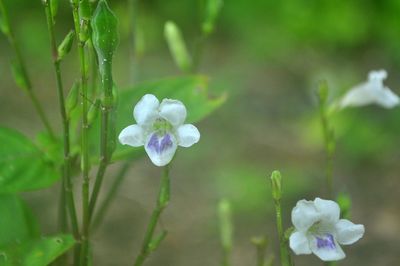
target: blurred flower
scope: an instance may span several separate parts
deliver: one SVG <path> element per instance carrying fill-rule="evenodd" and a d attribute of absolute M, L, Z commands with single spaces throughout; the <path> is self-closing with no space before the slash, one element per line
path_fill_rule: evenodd
<path fill-rule="evenodd" d="M 380 70 L 378 71 L 370 71 L 368 77 L 368 81 L 354 87 L 347 92 L 341 100 L 340 105 L 342 108 L 349 107 L 353 107 L 362 106 L 370 104 L 376 104 L 381 106 L 385 108 L 392 108 L 400 103 L 399 97 L 388 88 L 383 85 L 383 81 L 387 76 L 387 72 L 384 70 Z"/>
<path fill-rule="evenodd" d="M 292 211 L 292 222 L 296 230 L 290 235 L 290 247 L 297 255 L 304 254 L 309 254 L 313 253 L 324 261 L 335 261 L 345 258 L 345 254 L 339 244 L 346 245 L 352 244 L 360 239 L 363 235 L 365 230 L 363 225 L 357 225 L 345 219 L 339 219 L 340 213 L 340 209 L 337 203 L 333 201 L 316 198 L 314 201 L 300 200 Z"/>
<path fill-rule="evenodd" d="M 137 147 L 144 145 L 147 153 L 152 162 L 158 166 L 162 166 L 166 165 L 172 160 L 178 145 L 184 147 L 189 147 L 198 142 L 200 138 L 200 134 L 197 128 L 190 124 L 183 124 L 187 114 L 186 109 L 181 101 L 169 99 L 163 99 L 161 103 L 153 94 L 147 94 L 135 105 L 133 114 L 137 124 L 131 125 L 123 129 L 118 137 L 121 144 Z"/>

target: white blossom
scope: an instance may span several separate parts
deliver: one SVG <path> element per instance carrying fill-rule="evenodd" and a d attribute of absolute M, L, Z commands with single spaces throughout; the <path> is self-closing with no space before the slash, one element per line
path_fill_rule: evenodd
<path fill-rule="evenodd" d="M 376 104 L 385 108 L 392 108 L 396 106 L 400 103 L 399 97 L 383 84 L 383 80 L 387 78 L 387 72 L 383 70 L 369 72 L 368 81 L 361 84 L 357 85 L 349 90 L 340 101 L 341 108 L 350 107 L 354 107 L 363 106 L 371 104 Z"/>
<path fill-rule="evenodd" d="M 200 138 L 200 134 L 197 128 L 191 124 L 183 124 L 186 118 L 187 112 L 185 107 L 181 101 L 169 99 L 163 99 L 161 103 L 153 94 L 147 94 L 135 105 L 133 113 L 134 118 L 138 124 L 131 125 L 123 129 L 119 135 L 119 140 L 122 144 L 137 147 L 144 145 L 146 152 L 153 163 L 157 166 L 162 166 L 166 165 L 172 160 L 178 145 L 184 147 L 189 147 L 198 142 Z"/>
<path fill-rule="evenodd" d="M 289 241 L 290 246 L 296 255 L 313 253 L 324 261 L 335 261 L 345 258 L 345 254 L 340 246 L 352 244 L 359 240 L 363 235 L 365 230 L 363 225 L 359 224 L 354 224 L 348 220 L 344 219 L 339 219 L 340 215 L 340 209 L 337 203 L 333 201 L 316 198 L 314 201 L 300 200 L 292 211 L 292 220 L 295 230 L 291 235 Z"/>

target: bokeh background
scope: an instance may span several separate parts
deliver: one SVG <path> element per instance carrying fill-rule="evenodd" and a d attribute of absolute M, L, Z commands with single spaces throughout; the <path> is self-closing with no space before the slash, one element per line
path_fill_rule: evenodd
<path fill-rule="evenodd" d="M 278 168 L 283 174 L 283 212 L 286 226 L 290 226 L 290 211 L 297 201 L 324 195 L 324 155 L 315 91 L 318 79 L 327 79 L 332 101 L 352 86 L 366 79 L 369 70 L 385 68 L 389 74 L 386 85 L 400 94 L 400 2 L 396 0 L 357 0 L 345 1 L 317 0 L 269 1 L 226 0 L 218 21 L 216 31 L 206 42 L 199 72 L 210 77 L 210 93 L 217 95 L 223 92 L 229 94 L 226 103 L 209 117 L 197 124 L 201 132 L 201 142 L 189 149 L 180 149 L 172 165 L 172 199 L 162 218 L 162 224 L 169 232 L 168 237 L 148 261 L 146 265 L 181 266 L 220 265 L 221 256 L 216 208 L 221 197 L 232 202 L 235 231 L 231 265 L 255 265 L 255 249 L 250 242 L 252 236 L 267 235 L 271 243 L 268 253 L 277 255 L 277 241 L 269 179 L 271 171 Z M 351 220 L 366 225 L 365 237 L 356 244 L 345 248 L 348 257 L 339 265 L 398 265 L 400 244 L 399 179 L 400 108 L 389 110 L 372 106 L 364 108 L 348 109 L 335 115 L 333 122 L 338 140 L 334 166 L 335 191 L 348 193 L 352 200 Z M 120 20 L 121 43 L 115 57 L 114 72 L 115 83 L 121 90 L 143 81 L 181 74 L 171 58 L 163 34 L 163 25 L 169 19 L 179 24 L 190 51 L 200 33 L 201 1 L 163 0 L 108 1 Z M 147 157 L 132 163 L 103 224 L 93 234 L 94 265 L 131 265 L 138 251 L 158 190 L 160 170 L 151 164 Z M 40 0 L 5 0 L 10 12 L 10 18 L 36 90 L 54 127 L 61 129 L 45 16 Z M 15 128 L 33 138 L 43 128 L 28 98 L 14 83 L 9 66 L 13 51 L 2 35 L 0 41 L 0 125 Z M 44 233 L 56 233 L 58 185 L 44 191 L 25 193 L 24 197 L 38 218 Z M 73 27 L 69 1 L 61 1 L 56 30 L 59 40 Z M 75 48 L 62 65 L 65 87 L 69 88 L 78 75 L 79 69 Z M 295 257 L 296 265 L 321 265 L 320 261 L 314 256 Z M 116 164 L 110 168 L 105 187 L 111 182 L 120 165 Z M 75 180 L 77 192 L 80 181 L 78 176 Z M 138 36 L 132 37 L 134 27 Z"/>

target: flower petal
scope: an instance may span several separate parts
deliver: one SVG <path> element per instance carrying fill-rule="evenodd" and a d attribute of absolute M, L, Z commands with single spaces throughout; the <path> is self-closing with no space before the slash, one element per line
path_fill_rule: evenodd
<path fill-rule="evenodd" d="M 340 104 L 341 108 L 350 107 L 358 107 L 368 105 L 374 103 L 376 98 L 375 92 L 377 91 L 374 85 L 370 85 L 372 84 L 368 82 L 361 84 L 354 87 L 349 90 L 343 97 L 340 102 Z"/>
<path fill-rule="evenodd" d="M 316 209 L 314 205 L 314 202 L 305 200 L 300 200 L 293 209 L 291 214 L 292 222 L 296 229 L 300 231 L 305 231 L 315 223 L 320 217 L 320 216 Z"/>
<path fill-rule="evenodd" d="M 118 138 L 121 144 L 125 145 L 129 145 L 134 147 L 138 147 L 144 145 L 144 140 L 143 131 L 141 127 L 137 125 L 130 125 L 122 130 Z"/>
<path fill-rule="evenodd" d="M 290 247 L 294 252 L 296 255 L 307 254 L 311 254 L 312 252 L 310 248 L 308 239 L 305 233 L 303 232 L 296 231 L 290 235 L 289 242 Z"/>
<path fill-rule="evenodd" d="M 200 133 L 196 127 L 194 125 L 190 124 L 184 124 L 186 125 L 179 126 L 177 130 L 178 140 L 178 145 L 184 147 L 189 147 L 198 142 L 200 138 Z"/>
<path fill-rule="evenodd" d="M 134 108 L 134 112 L 133 112 L 135 120 L 136 120 L 137 124 L 142 125 L 146 125 L 150 124 L 157 118 L 158 114 L 159 101 L 154 95 L 150 94 L 145 94 L 141 99 L 136 105 Z"/>
<path fill-rule="evenodd" d="M 148 136 L 147 141 L 146 139 L 145 149 L 149 157 L 153 163 L 157 166 L 164 166 L 168 164 L 172 159 L 174 155 L 177 148 L 177 142 L 175 138 L 172 134 L 168 133 L 164 135 L 160 135 L 155 132 Z"/>
<path fill-rule="evenodd" d="M 335 226 L 336 232 L 337 241 L 341 244 L 347 245 L 352 244 L 359 240 L 364 235 L 365 229 L 363 225 L 359 224 L 355 224 L 350 221 L 345 219 L 341 219 Z"/>
<path fill-rule="evenodd" d="M 318 198 L 317 197 L 314 201 L 314 203 L 315 207 L 320 214 L 321 214 L 321 220 L 325 223 L 332 224 L 336 224 L 338 221 L 340 217 L 340 209 L 339 205 L 335 202 L 330 200 L 326 200 Z"/>
<path fill-rule="evenodd" d="M 308 237 L 311 250 L 317 256 L 322 260 L 325 261 L 336 261 L 345 258 L 345 254 L 336 240 L 331 234 L 325 234 L 327 235 L 319 236 L 312 236 L 312 235 Z"/>
<path fill-rule="evenodd" d="M 174 126 L 176 127 L 180 125 L 182 125 L 186 118 L 187 112 L 185 107 L 183 103 L 178 100 L 166 99 L 165 99 L 161 102 L 160 107 L 160 116 L 165 119 Z"/>
<path fill-rule="evenodd" d="M 368 73 L 368 80 L 371 81 L 376 81 L 383 82 L 383 80 L 387 78 L 387 74 L 386 70 L 380 69 L 382 70 L 373 70 Z"/>
<path fill-rule="evenodd" d="M 386 87 L 383 88 L 383 89 L 376 93 L 377 94 L 376 99 L 376 104 L 377 104 L 385 108 L 392 108 L 399 104 L 400 104 L 400 100 L 399 97 L 388 88 Z"/>

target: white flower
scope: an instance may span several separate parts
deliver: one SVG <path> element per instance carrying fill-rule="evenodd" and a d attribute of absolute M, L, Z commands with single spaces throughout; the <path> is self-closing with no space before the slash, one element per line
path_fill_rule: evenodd
<path fill-rule="evenodd" d="M 339 244 L 346 245 L 352 244 L 359 240 L 363 235 L 365 230 L 362 224 L 357 225 L 345 219 L 339 219 L 340 213 L 340 209 L 337 203 L 333 201 L 316 198 L 314 201 L 300 200 L 292 211 L 292 220 L 295 230 L 291 235 L 289 241 L 290 246 L 296 255 L 313 253 L 324 261 L 335 261 L 345 258 L 345 254 Z"/>
<path fill-rule="evenodd" d="M 377 71 L 370 71 L 368 77 L 368 81 L 358 85 L 349 90 L 344 96 L 340 102 L 340 105 L 342 108 L 347 107 L 355 107 L 362 106 L 370 104 L 376 104 L 381 106 L 385 108 L 392 108 L 400 103 L 399 97 L 388 88 L 383 85 L 383 81 L 387 76 L 387 72 L 384 70 Z"/>
<path fill-rule="evenodd" d="M 189 147 L 198 142 L 200 138 L 200 134 L 198 130 L 194 125 L 188 124 L 183 124 L 187 114 L 186 109 L 181 101 L 169 99 L 163 99 L 161 105 L 159 101 L 153 94 L 145 94 L 134 108 L 133 115 L 137 123 L 124 128 L 119 135 L 119 140 L 122 144 L 137 147 L 144 145 L 147 153 L 152 162 L 158 166 L 162 166 L 166 165 L 172 160 L 178 145 L 184 147 Z"/>

